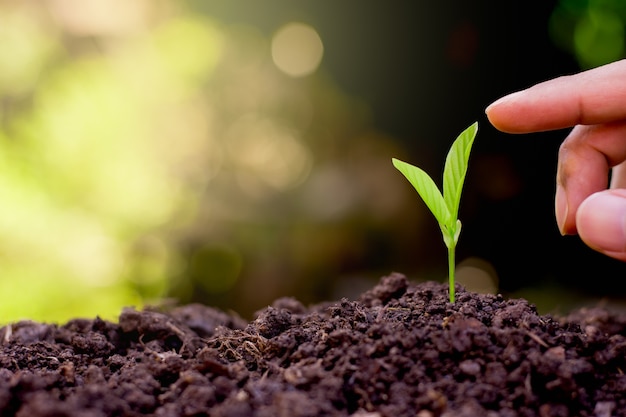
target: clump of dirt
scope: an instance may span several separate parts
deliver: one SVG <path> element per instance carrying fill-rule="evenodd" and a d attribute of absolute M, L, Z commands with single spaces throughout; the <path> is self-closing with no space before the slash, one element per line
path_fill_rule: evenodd
<path fill-rule="evenodd" d="M 21 417 L 196 416 L 344 416 L 363 417 L 404 416 L 433 417 L 594 416 L 599 417 L 626 416 L 626 315 L 598 308 L 582 309 L 563 318 L 541 315 L 526 300 L 476 294 L 457 288 L 457 303 L 449 304 L 446 286 L 436 283 L 411 284 L 403 275 L 393 273 L 359 298 L 306 307 L 295 299 L 283 298 L 258 313 L 255 320 L 247 323 L 235 316 L 201 305 L 188 305 L 165 311 L 124 309 L 117 324 L 101 320 L 76 319 L 60 325 L 23 321 L 0 328 L 0 415 Z"/>

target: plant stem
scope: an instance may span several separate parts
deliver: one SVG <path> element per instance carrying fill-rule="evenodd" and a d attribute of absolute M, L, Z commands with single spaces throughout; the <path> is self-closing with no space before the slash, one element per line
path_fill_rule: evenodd
<path fill-rule="evenodd" d="M 449 279 L 449 293 L 450 303 L 454 303 L 455 301 L 455 245 L 449 245 L 448 248 L 448 257 Z"/>

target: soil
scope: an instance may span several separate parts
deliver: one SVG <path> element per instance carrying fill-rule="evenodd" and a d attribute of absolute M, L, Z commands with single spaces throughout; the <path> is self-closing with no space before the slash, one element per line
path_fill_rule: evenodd
<path fill-rule="evenodd" d="M 168 309 L 123 309 L 118 323 L 95 319 L 74 319 L 62 325 L 23 321 L 0 328 L 0 415 L 21 417 L 190 416 L 349 416 L 358 417 L 541 416 L 626 416 L 626 315 L 601 308 L 584 308 L 563 317 L 540 315 L 525 299 L 507 299 L 500 295 L 480 295 L 457 287 L 457 303 L 449 304 L 446 286 L 436 283 L 411 284 L 402 274 L 392 274 L 354 301 L 347 299 L 306 307 L 293 298 L 278 299 L 248 323 L 236 316 L 197 303 Z"/>

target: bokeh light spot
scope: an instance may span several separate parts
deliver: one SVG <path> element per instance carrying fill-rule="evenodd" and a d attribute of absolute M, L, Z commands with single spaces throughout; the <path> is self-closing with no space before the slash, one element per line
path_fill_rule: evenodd
<path fill-rule="evenodd" d="M 315 72 L 321 62 L 323 55 L 323 44 L 316 30 L 310 26 L 305 24 L 292 22 L 284 26 L 274 34 L 271 47 L 273 61 L 278 68 L 286 74 L 293 77 L 302 77 Z"/>
<path fill-rule="evenodd" d="M 144 28 L 148 19 L 150 7 L 148 2 L 144 0 L 135 0 L 131 1 L 121 0 L 83 0 L 79 2 L 68 0 L 53 0 L 48 3 L 52 14 L 60 26 L 70 33 L 80 36 L 115 35 L 120 35 L 135 32 Z"/>
<path fill-rule="evenodd" d="M 3 8 L 0 12 L 0 54 L 0 91 L 4 94 L 22 94 L 30 88 L 40 77 L 44 67 L 49 61 L 56 56 L 60 49 L 55 34 L 49 33 L 50 29 L 36 19 L 28 16 L 25 12 L 7 10 Z"/>
<path fill-rule="evenodd" d="M 471 257 L 462 261 L 457 267 L 457 283 L 461 284 L 469 291 L 487 294 L 495 294 L 499 287 L 499 279 L 496 271 L 493 265 L 484 259 L 476 257 Z"/>
<path fill-rule="evenodd" d="M 250 114 L 243 117 L 232 125 L 227 137 L 231 158 L 237 167 L 239 181 L 244 190 L 252 194 L 256 194 L 263 191 L 262 184 L 268 186 L 278 191 L 282 191 L 293 188 L 304 181 L 308 175 L 312 164 L 312 159 L 309 149 L 300 141 L 295 132 L 280 125 L 269 119 L 254 114 Z"/>
<path fill-rule="evenodd" d="M 186 17 L 175 19 L 162 26 L 156 34 L 156 41 L 162 60 L 161 64 L 174 74 L 184 79 L 204 79 L 208 77 L 219 61 L 222 47 L 222 37 L 215 25 L 207 19 Z"/>

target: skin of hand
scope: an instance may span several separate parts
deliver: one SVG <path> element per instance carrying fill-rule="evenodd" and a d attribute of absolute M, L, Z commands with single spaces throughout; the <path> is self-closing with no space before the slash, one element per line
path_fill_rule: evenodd
<path fill-rule="evenodd" d="M 555 206 L 556 221 L 562 234 L 577 234 L 589 247 L 614 258 L 626 262 L 626 59 L 572 75 L 559 77 L 506 96 L 489 105 L 486 110 L 487 117 L 494 127 L 506 133 L 528 133 L 574 127 L 559 148 L 556 185 Z"/>

